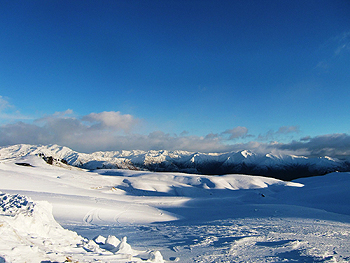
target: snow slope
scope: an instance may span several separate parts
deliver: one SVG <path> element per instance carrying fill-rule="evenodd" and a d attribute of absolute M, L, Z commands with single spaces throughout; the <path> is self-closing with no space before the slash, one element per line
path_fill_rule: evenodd
<path fill-rule="evenodd" d="M 0 261 L 13 262 L 63 262 L 67 260 L 83 262 L 289 262 L 350 262 L 350 174 L 338 172 L 316 177 L 299 179 L 292 182 L 287 182 L 267 177 L 232 174 L 218 176 L 178 173 L 162 173 L 117 169 L 84 170 L 58 162 L 48 165 L 39 155 L 27 154 L 28 148 L 22 151 L 22 156 L 6 155 L 2 148 L 0 166 L 0 209 Z M 61 147 L 61 157 L 71 150 Z"/>
<path fill-rule="evenodd" d="M 267 176 L 285 180 L 290 180 L 298 178 L 316 175 L 321 175 L 335 171 L 350 171 L 350 163 L 329 157 L 309 158 L 301 156 L 274 154 L 270 153 L 266 154 L 258 154 L 246 150 L 237 152 L 221 153 L 197 153 L 182 151 L 137 151 L 139 150 L 129 151 L 98 152 L 87 154 L 76 152 L 66 147 L 62 147 L 57 145 L 48 145 L 44 146 L 20 144 L 7 147 L 0 147 L 0 159 L 15 158 L 28 155 L 38 155 L 51 156 L 56 159 L 66 161 L 71 165 L 78 167 L 89 169 L 106 168 L 119 168 L 135 170 L 143 170 L 173 172 L 185 172 L 199 174 L 211 174 L 215 175 L 219 174 L 240 173 L 246 174 Z"/>

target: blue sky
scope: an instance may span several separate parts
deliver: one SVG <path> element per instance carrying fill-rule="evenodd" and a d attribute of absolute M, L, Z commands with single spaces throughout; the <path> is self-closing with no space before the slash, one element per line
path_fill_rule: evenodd
<path fill-rule="evenodd" d="M 171 1 L 139 1 L 129 0 L 107 1 L 14 1 L 0 1 L 0 22 L 2 26 L 0 33 L 0 145 L 19 143 L 58 143 L 83 151 L 135 149 L 176 149 L 196 151 L 225 151 L 243 148 L 260 149 L 275 149 L 274 145 L 305 153 L 312 152 L 305 145 L 323 137 L 326 142 L 342 136 L 347 139 L 350 129 L 348 118 L 350 111 L 350 2 L 344 0 L 290 1 L 282 0 L 260 1 L 211 1 L 205 0 Z"/>

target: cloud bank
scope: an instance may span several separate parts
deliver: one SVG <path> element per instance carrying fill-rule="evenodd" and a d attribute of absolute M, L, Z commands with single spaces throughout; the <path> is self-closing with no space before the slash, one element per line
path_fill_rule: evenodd
<path fill-rule="evenodd" d="M 300 141 L 292 141 L 291 143 L 279 145 L 279 149 L 283 150 L 296 151 L 303 151 L 307 152 L 311 156 L 330 156 L 340 158 L 350 156 L 350 135 L 343 133 L 335 134 L 322 135 L 314 137 L 305 137 L 300 139 Z"/>
<path fill-rule="evenodd" d="M 242 127 L 218 134 L 209 134 L 206 136 L 192 136 L 185 132 L 180 135 L 165 133 L 161 131 L 154 131 L 146 135 L 131 132 L 136 129 L 140 122 L 140 120 L 128 114 L 123 114 L 119 112 L 111 112 L 91 113 L 85 116 L 79 117 L 72 116 L 74 111 L 68 110 L 67 111 L 58 113 L 35 120 L 31 123 L 17 122 L 0 126 L 0 145 L 8 145 L 21 143 L 36 144 L 57 144 L 67 146 L 79 151 L 90 152 L 100 150 L 148 150 L 152 149 L 156 150 L 165 149 L 169 150 L 208 151 L 224 151 L 228 149 L 227 145 L 223 144 L 224 136 L 229 135 L 231 139 L 240 137 L 244 137 L 246 133 Z"/>
<path fill-rule="evenodd" d="M 80 117 L 74 116 L 73 110 L 67 110 L 63 112 L 57 112 L 51 115 L 36 119 L 29 123 L 12 118 L 14 122 L 0 125 L 0 146 L 10 145 L 22 143 L 31 144 L 57 144 L 69 147 L 80 152 L 86 152 L 116 150 L 182 150 L 196 152 L 223 152 L 245 150 L 250 150 L 262 153 L 285 153 L 309 156 L 328 156 L 342 158 L 350 157 L 350 135 L 344 133 L 324 135 L 313 137 L 306 137 L 286 143 L 281 143 L 274 141 L 282 136 L 287 136 L 300 133 L 299 126 L 282 126 L 276 131 L 270 131 L 265 134 L 256 136 L 248 133 L 248 128 L 240 126 L 228 129 L 220 133 L 211 133 L 204 136 L 191 135 L 185 131 L 179 134 L 171 134 L 160 131 L 154 131 L 148 134 L 135 133 L 141 121 L 131 115 L 113 111 L 107 112 L 93 113 Z M 0 97 L 0 114 L 9 106 L 6 100 Z M 252 140 L 244 143 L 237 143 L 238 139 Z M 9 114 L 5 116 L 18 116 Z"/>

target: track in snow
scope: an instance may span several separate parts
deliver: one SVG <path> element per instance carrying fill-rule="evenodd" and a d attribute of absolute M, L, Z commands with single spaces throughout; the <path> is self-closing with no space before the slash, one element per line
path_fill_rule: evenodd
<path fill-rule="evenodd" d="M 135 226 L 111 227 L 98 227 L 68 226 L 73 230 L 84 236 L 92 237 L 97 230 L 100 234 L 124 235 L 128 236 L 129 243 L 134 247 L 147 247 L 159 250 L 162 254 L 165 260 L 184 262 L 269 262 L 350 262 L 350 224 L 324 220 L 293 218 L 245 218 L 247 219 L 220 220 L 198 224 L 189 224 L 177 222 Z"/>

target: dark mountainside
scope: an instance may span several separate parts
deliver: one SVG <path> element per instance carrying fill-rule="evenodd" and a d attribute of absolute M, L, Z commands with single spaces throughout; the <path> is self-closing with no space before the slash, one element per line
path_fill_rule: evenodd
<path fill-rule="evenodd" d="M 289 181 L 300 178 L 324 175 L 333 172 L 346 172 L 350 171 L 350 162 L 344 162 L 337 166 L 314 167 L 310 164 L 288 164 L 280 165 L 262 166 L 258 164 L 247 164 L 243 162 L 242 163 L 227 165 L 222 162 L 216 161 L 200 163 L 186 163 L 173 161 L 172 163 L 164 162 L 156 164 L 149 164 L 147 165 L 139 163 L 134 163 L 133 169 L 142 170 L 146 170 L 156 172 L 181 172 L 193 174 L 211 175 L 240 174 L 263 176 Z M 109 165 L 105 166 L 103 165 L 98 169 L 113 168 Z M 116 167 L 120 169 L 124 167 Z"/>

